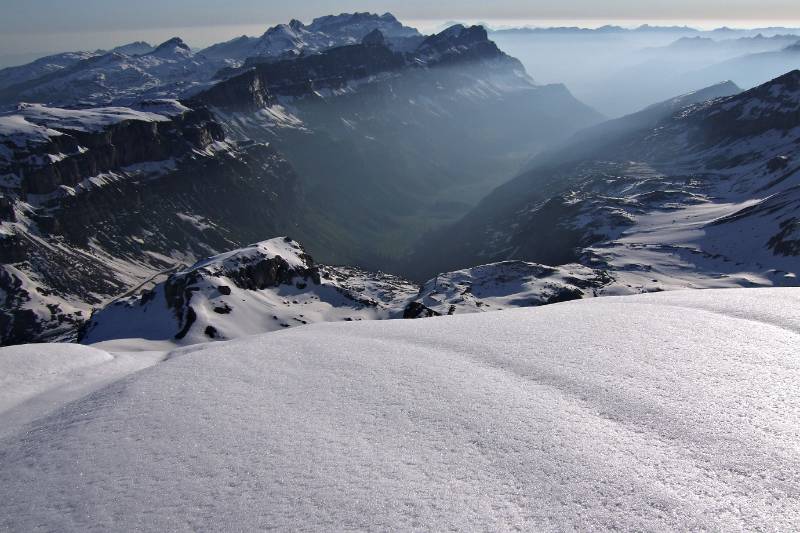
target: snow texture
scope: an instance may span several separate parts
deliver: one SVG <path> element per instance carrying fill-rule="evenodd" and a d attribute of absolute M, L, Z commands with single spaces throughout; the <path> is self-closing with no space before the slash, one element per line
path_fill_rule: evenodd
<path fill-rule="evenodd" d="M 448 530 L 792 530 L 800 520 L 800 394 L 796 385 L 800 377 L 800 289 L 749 289 L 680 292 L 585 300 L 536 308 L 421 320 L 323 324 L 174 351 L 164 361 L 60 407 L 0 441 L 0 529 L 77 531 L 98 530 Z"/>

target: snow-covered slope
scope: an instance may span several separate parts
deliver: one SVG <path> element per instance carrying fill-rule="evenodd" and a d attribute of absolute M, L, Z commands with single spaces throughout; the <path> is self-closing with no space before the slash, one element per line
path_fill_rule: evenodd
<path fill-rule="evenodd" d="M 127 342 L 119 342 L 127 351 L 113 353 L 103 349 L 73 344 L 40 344 L 22 345 L 0 349 L 0 440 L 19 431 L 32 421 L 62 406 L 66 403 L 79 398 L 126 375 L 161 361 L 165 354 L 158 351 L 150 352 L 139 350 L 137 345 Z"/>
<path fill-rule="evenodd" d="M 93 315 L 82 341 L 88 344 L 104 341 L 131 338 L 189 344 L 234 338 L 319 322 L 367 320 L 401 318 L 407 302 L 418 293 L 417 285 L 387 274 L 365 272 L 355 268 L 316 265 L 298 243 L 288 238 L 276 238 L 200 261 L 191 267 L 176 273 L 147 293 L 117 301 Z"/>
<path fill-rule="evenodd" d="M 162 362 L 58 408 L 0 440 L 0 528 L 12 530 L 56 529 L 61 531 L 140 530 L 505 530 L 792 530 L 800 520 L 799 414 L 800 293 L 795 288 L 683 292 L 570 302 L 534 309 L 409 321 L 321 324 L 174 352 Z M 44 346 L 55 358 L 60 346 Z"/>
<path fill-rule="evenodd" d="M 43 57 L 24 65 L 9 67 L 0 70 L 0 89 L 26 82 L 70 67 L 84 60 L 101 55 L 97 52 L 90 52 L 82 51 L 80 52 L 66 52 Z"/>
<path fill-rule="evenodd" d="M 140 99 L 151 98 L 175 98 L 196 85 L 208 82 L 219 67 L 202 57 L 197 57 L 181 39 L 176 37 L 161 44 L 152 51 L 146 54 L 118 51 L 113 51 L 87 58 L 62 69 L 56 70 L 36 78 L 5 87 L 0 92 L 0 104 L 11 105 L 21 102 L 34 102 L 60 106 L 89 105 L 128 105 Z"/>

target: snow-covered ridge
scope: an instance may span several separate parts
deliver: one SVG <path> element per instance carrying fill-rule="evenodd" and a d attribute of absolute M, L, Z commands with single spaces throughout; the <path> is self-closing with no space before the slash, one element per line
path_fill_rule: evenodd
<path fill-rule="evenodd" d="M 800 111 L 800 70 L 794 70 L 764 84 L 730 97 L 713 100 L 687 107 L 677 114 L 673 124 L 665 124 L 667 131 L 673 134 L 675 128 L 692 128 L 690 140 L 704 148 L 708 148 L 722 141 L 740 140 L 749 137 L 767 134 L 771 131 L 786 131 L 800 126 L 798 115 Z"/>
<path fill-rule="evenodd" d="M 106 107 L 82 109 L 70 109 L 54 107 L 38 104 L 23 103 L 18 105 L 15 111 L 0 114 L 0 146 L 5 145 L 9 152 L 0 151 L 0 160 L 5 155 L 8 160 L 12 159 L 12 151 L 16 148 L 21 148 L 42 143 L 69 132 L 98 133 L 110 127 L 128 121 L 151 122 L 166 122 L 189 111 L 187 107 L 174 100 L 154 100 L 141 102 L 133 107 Z"/>
<path fill-rule="evenodd" d="M 52 107 L 40 104 L 21 103 L 14 113 L 0 117 L 0 121 L 8 116 L 13 120 L 19 120 L 19 116 L 26 122 L 50 129 L 67 130 L 82 132 L 97 132 L 124 121 L 165 122 L 176 116 L 190 110 L 175 100 L 162 100 L 157 102 L 148 102 L 142 105 L 142 110 L 126 107 L 106 107 L 83 109 L 69 109 Z M 6 132 L 0 129 L 0 136 L 4 136 Z"/>
<path fill-rule="evenodd" d="M 161 363 L 76 398 L 53 390 L 50 409 L 30 417 L 30 404 L 0 415 L 0 427 L 9 427 L 8 420 L 31 419 L 0 439 L 0 527 L 14 531 L 41 528 L 69 531 L 133 529 L 255 530 L 267 525 L 284 530 L 414 529 L 435 530 L 792 530 L 799 519 L 800 461 L 797 428 L 800 424 L 798 289 L 695 291 L 571 302 L 540 308 L 413 321 L 324 324 L 174 351 Z M 67 353 L 60 345 L 43 345 L 40 361 L 74 360 L 77 364 L 95 363 L 95 352 Z M 25 392 L 37 374 L 17 375 L 12 390 Z M 0 349 L 0 368 L 20 353 L 17 347 Z M 74 383 L 96 382 L 77 374 Z M 112 363 L 96 362 L 97 374 Z"/>
<path fill-rule="evenodd" d="M 318 322 L 383 319 L 402 317 L 405 306 L 418 292 L 418 286 L 399 278 L 381 273 L 371 273 L 352 268 L 317 265 L 298 243 L 282 236 L 200 261 L 188 269 L 177 272 L 149 292 L 117 301 L 93 315 L 82 342 L 88 343 L 127 338 L 140 338 L 157 341 L 171 341 L 188 344 L 228 339 Z"/>

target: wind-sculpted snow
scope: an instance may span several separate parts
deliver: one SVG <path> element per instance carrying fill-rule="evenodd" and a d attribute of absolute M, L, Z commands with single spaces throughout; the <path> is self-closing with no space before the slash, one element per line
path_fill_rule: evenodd
<path fill-rule="evenodd" d="M 165 357 L 163 352 L 143 352 L 129 342 L 123 341 L 116 344 L 126 351 L 119 353 L 112 353 L 100 348 L 68 344 L 40 344 L 22 345 L 0 349 L 0 440 L 24 428 L 27 424 L 70 401 L 77 399 L 126 375 L 156 363 Z"/>
<path fill-rule="evenodd" d="M 541 308 L 420 320 L 318 325 L 175 352 L 165 361 L 66 405 L 0 441 L 0 528 L 19 530 L 308 530 L 792 530 L 800 519 L 800 392 L 798 289 L 683 292 L 570 302 Z"/>

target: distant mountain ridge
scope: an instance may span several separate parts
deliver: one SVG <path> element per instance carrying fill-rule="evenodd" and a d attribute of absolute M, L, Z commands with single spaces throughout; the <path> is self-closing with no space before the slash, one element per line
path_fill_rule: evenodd
<path fill-rule="evenodd" d="M 145 43 L 132 43 L 109 51 L 85 52 L 45 57 L 27 65 L 0 70 L 0 105 L 9 106 L 24 101 L 66 106 L 77 105 L 129 105 L 138 99 L 157 98 L 179 98 L 203 84 L 208 84 L 220 69 L 240 66 L 248 59 L 269 59 L 293 57 L 360 42 L 367 34 L 378 29 L 391 45 L 403 50 L 408 47 L 415 47 L 424 38 L 417 30 L 404 26 L 391 14 L 345 13 L 340 15 L 321 17 L 306 25 L 296 20 L 270 28 L 260 37 L 241 37 L 194 52 L 177 36 L 153 47 Z"/>
<path fill-rule="evenodd" d="M 770 37 L 783 34 L 800 34 L 800 28 L 782 27 L 737 28 L 723 27 L 707 30 L 686 26 L 664 26 L 645 24 L 634 27 L 627 27 L 610 24 L 594 28 L 580 27 L 576 26 L 542 27 L 496 28 L 489 29 L 493 33 L 515 33 L 519 34 L 532 33 L 576 33 L 589 34 L 594 33 L 601 34 L 652 33 L 666 33 L 685 34 L 689 36 L 706 36 L 728 38 L 755 36 L 760 35 Z"/>

